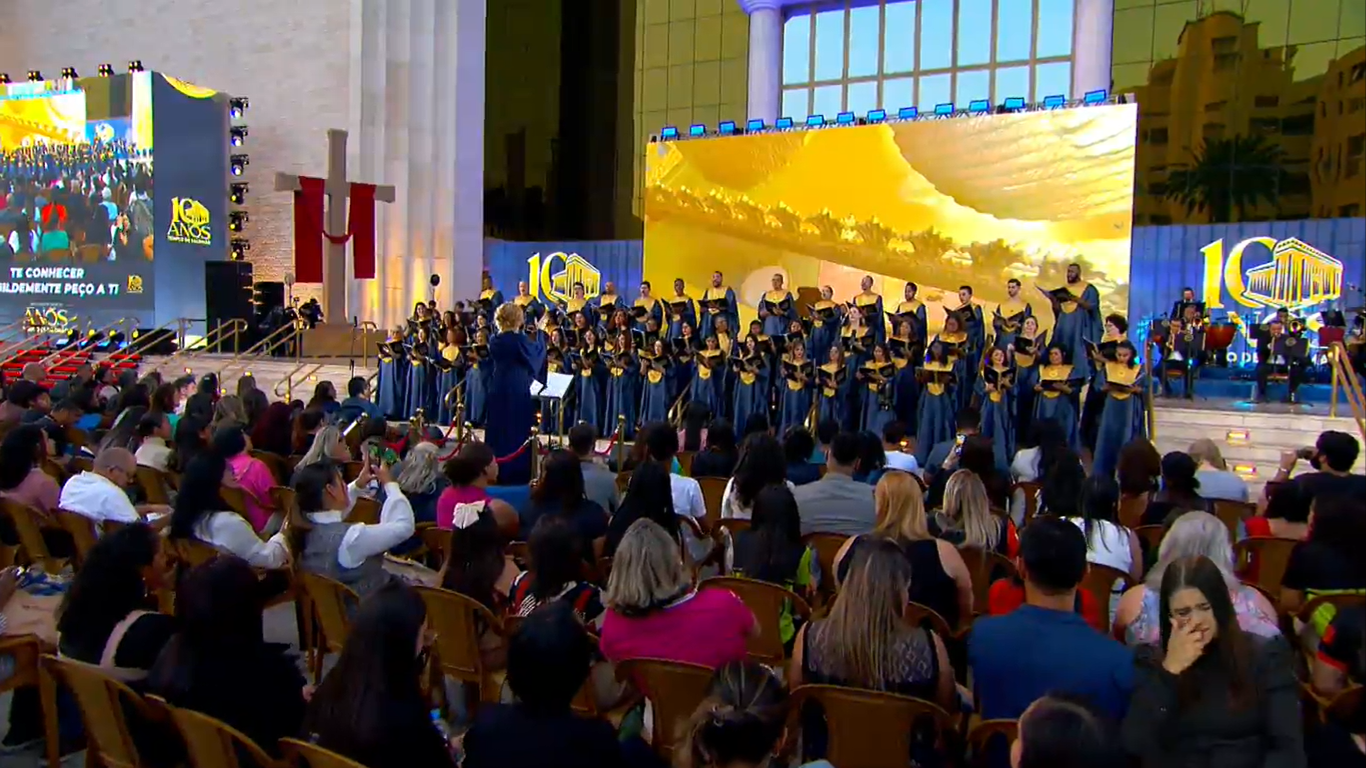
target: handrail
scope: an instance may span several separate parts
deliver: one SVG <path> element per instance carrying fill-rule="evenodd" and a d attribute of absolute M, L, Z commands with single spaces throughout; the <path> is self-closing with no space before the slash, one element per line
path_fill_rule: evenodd
<path fill-rule="evenodd" d="M 79 344 L 83 339 L 101 335 L 108 336 L 115 332 L 118 328 L 122 327 L 125 334 L 131 332 L 127 326 L 131 321 L 135 326 L 137 321 L 133 318 L 123 317 L 101 328 L 88 330 L 83 338 L 79 340 L 75 346 L 80 349 Z M 61 357 L 70 355 L 74 350 L 69 346 L 55 351 L 37 362 L 46 368 L 50 363 Z"/>
<path fill-rule="evenodd" d="M 33 350 L 48 342 L 52 336 L 57 335 L 56 331 L 48 330 L 41 330 L 19 341 L 0 347 L 0 359 L 15 357 L 19 354 Z"/>
<path fill-rule="evenodd" d="M 148 330 L 135 329 L 136 335 L 121 351 L 126 355 L 141 354 L 143 350 L 160 341 L 159 333 L 174 324 L 178 326 L 176 340 L 178 344 L 183 344 L 188 318 L 180 317 L 166 322 L 156 328 Z"/>
<path fill-rule="evenodd" d="M 1362 385 L 1350 363 L 1350 356 L 1344 344 L 1340 341 L 1335 341 L 1330 345 L 1328 357 L 1331 366 L 1332 384 L 1330 407 L 1330 416 L 1337 417 L 1337 399 L 1340 385 L 1362 438 L 1366 440 L 1366 397 L 1363 393 Z"/>
<path fill-rule="evenodd" d="M 667 420 L 676 428 L 680 428 L 683 415 L 684 405 L 684 401 L 690 392 L 692 384 L 689 382 L 688 386 L 680 393 L 668 411 Z"/>
<path fill-rule="evenodd" d="M 299 363 L 280 380 L 276 382 L 272 390 L 277 397 L 284 397 L 288 402 L 293 400 L 292 393 L 295 376 L 303 371 L 299 378 L 301 383 L 309 377 L 318 373 L 323 367 L 322 363 L 311 364 L 307 363 Z M 284 392 L 280 391 L 284 384 Z"/>
<path fill-rule="evenodd" d="M 221 322 L 213 328 L 207 329 L 205 335 L 194 341 L 183 345 L 174 353 L 156 365 L 154 371 L 159 371 L 177 361 L 183 362 L 200 354 L 208 353 L 209 348 L 216 346 L 220 347 L 230 339 L 236 341 L 249 327 L 247 321 L 240 318 L 235 318 L 225 322 Z"/>
<path fill-rule="evenodd" d="M 296 342 L 296 362 L 298 362 L 298 346 L 302 333 L 308 326 L 301 321 L 281 326 L 245 350 L 234 355 L 217 373 L 220 384 L 225 381 L 229 371 L 235 372 L 261 357 L 268 356 L 278 349 L 292 342 Z"/>
<path fill-rule="evenodd" d="M 1150 348 L 1144 356 L 1144 374 L 1148 390 L 1144 405 L 1144 411 L 1148 429 L 1148 441 L 1155 444 L 1157 438 L 1156 431 L 1156 423 L 1154 405 L 1154 383 L 1152 373 L 1152 352 Z"/>
<path fill-rule="evenodd" d="M 626 416 L 618 414 L 617 428 L 614 434 L 613 441 L 616 448 L 616 468 L 619 473 L 624 466 L 624 448 L 626 425 Z"/>
<path fill-rule="evenodd" d="M 26 317 L 21 317 L 10 323 L 0 327 L 0 338 L 2 338 L 14 330 L 19 330 L 21 341 L 26 330 L 28 321 Z"/>

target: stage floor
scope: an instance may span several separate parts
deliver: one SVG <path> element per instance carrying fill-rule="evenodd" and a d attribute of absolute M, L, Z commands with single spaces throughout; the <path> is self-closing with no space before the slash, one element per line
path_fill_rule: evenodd
<path fill-rule="evenodd" d="M 308 400 L 319 381 L 331 381 L 336 387 L 339 399 L 346 398 L 346 382 L 353 376 L 369 377 L 377 372 L 377 365 L 372 357 L 368 365 L 362 365 L 361 361 L 345 358 L 310 358 L 299 361 L 289 358 L 256 358 L 234 361 L 232 355 L 205 354 L 184 358 L 149 356 L 145 358 L 140 370 L 144 373 L 159 369 L 163 376 L 172 378 L 189 372 L 199 377 L 209 373 L 227 373 L 220 385 L 227 393 L 236 393 L 237 379 L 249 374 L 256 379 L 259 387 L 277 397 L 283 398 L 290 393 L 285 383 L 287 377 L 292 377 L 293 384 L 292 399 Z"/>

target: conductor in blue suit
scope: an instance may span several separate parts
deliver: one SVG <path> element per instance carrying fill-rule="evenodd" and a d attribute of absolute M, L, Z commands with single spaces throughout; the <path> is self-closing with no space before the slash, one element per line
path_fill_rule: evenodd
<path fill-rule="evenodd" d="M 544 335 L 539 333 L 534 341 L 522 331 L 527 318 L 522 308 L 512 303 L 505 303 L 496 308 L 494 319 L 497 332 L 489 342 L 489 359 L 493 369 L 486 402 L 485 441 L 497 457 L 506 457 L 516 452 L 526 440 L 534 423 L 535 404 L 530 392 L 531 384 L 545 363 Z M 528 452 L 500 466 L 500 478 L 504 484 L 518 484 L 530 481 L 532 455 Z"/>

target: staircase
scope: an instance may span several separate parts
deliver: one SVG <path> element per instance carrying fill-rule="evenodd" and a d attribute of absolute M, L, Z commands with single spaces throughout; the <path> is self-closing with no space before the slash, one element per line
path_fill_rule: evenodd
<path fill-rule="evenodd" d="M 57 350 L 47 345 L 24 350 L 0 362 L 0 376 L 7 385 L 20 378 L 25 365 L 46 361 L 47 376 L 41 383 L 50 390 L 56 383 L 71 378 L 82 364 L 103 364 L 112 367 L 116 374 L 126 369 L 137 370 L 142 358 L 139 354 L 127 354 L 120 350 L 108 351 L 92 347 L 79 348 L 73 347 Z"/>

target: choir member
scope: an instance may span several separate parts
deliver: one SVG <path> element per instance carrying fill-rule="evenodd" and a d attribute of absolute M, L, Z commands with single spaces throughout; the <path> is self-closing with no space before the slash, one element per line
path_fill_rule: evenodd
<path fill-rule="evenodd" d="M 734 423 L 743 425 L 750 415 L 757 412 L 767 413 L 769 398 L 769 379 L 768 372 L 771 367 L 771 360 L 761 351 L 757 335 L 749 334 L 745 338 L 742 350 L 730 360 L 735 376 L 735 381 L 732 408 Z"/>
<path fill-rule="evenodd" d="M 818 393 L 818 421 L 833 420 L 842 425 L 850 425 L 850 411 L 849 407 L 851 382 L 842 347 L 838 345 L 829 347 L 826 363 L 822 364 L 816 374 L 819 386 Z"/>
<path fill-rule="evenodd" d="M 388 418 L 399 418 L 406 414 L 407 362 L 407 354 L 404 341 L 404 329 L 398 328 L 391 332 L 385 342 L 379 345 L 378 380 L 376 404 L 380 411 Z"/>
<path fill-rule="evenodd" d="M 429 357 L 437 353 L 435 342 L 431 335 L 430 325 L 424 325 L 419 328 L 416 342 L 408 347 L 408 357 L 409 363 L 406 400 L 410 417 L 416 415 L 420 409 L 428 421 L 437 417 L 436 386 L 436 367 L 429 362 Z"/>
<path fill-rule="evenodd" d="M 758 314 L 762 322 L 763 332 L 767 335 L 772 336 L 785 334 L 789 321 L 796 318 L 796 309 L 792 294 L 784 286 L 784 276 L 780 273 L 776 273 L 771 277 L 772 289 L 765 292 L 759 305 Z"/>
<path fill-rule="evenodd" d="M 505 302 L 502 292 L 495 288 L 491 276 L 488 272 L 484 272 L 481 281 L 481 291 L 478 298 L 479 315 L 487 320 L 497 308 Z"/>
<path fill-rule="evenodd" d="M 1121 448 L 1134 438 L 1146 436 L 1146 422 L 1141 380 L 1142 370 L 1137 363 L 1137 353 L 1132 344 L 1126 340 L 1118 343 L 1115 352 L 1115 360 L 1106 362 L 1100 371 L 1099 382 L 1104 389 L 1105 402 L 1100 417 L 1093 463 L 1093 474 L 1108 477 L 1114 473 Z"/>
<path fill-rule="evenodd" d="M 489 335 L 487 329 L 476 329 L 473 343 L 465 351 L 467 360 L 465 382 L 466 420 L 475 425 L 485 425 L 486 409 L 490 382 L 493 366 L 489 359 Z"/>
<path fill-rule="evenodd" d="M 721 347 L 721 339 L 714 333 L 705 339 L 704 348 L 696 353 L 695 363 L 696 367 L 692 384 L 691 401 L 705 404 L 713 415 L 722 413 L 722 398 L 724 394 L 724 374 L 723 367 L 726 362 L 726 356 Z"/>
<path fill-rule="evenodd" d="M 667 420 L 673 393 L 671 385 L 670 370 L 672 366 L 672 356 L 668 353 L 665 340 L 655 338 L 648 352 L 642 352 L 639 357 L 641 377 L 641 400 L 638 423 L 643 425 Z"/>
<path fill-rule="evenodd" d="M 878 343 L 873 346 L 871 357 L 861 368 L 859 378 L 864 385 L 862 394 L 863 404 L 861 419 L 861 429 L 871 432 L 879 436 L 883 434 L 883 427 L 895 418 L 892 381 L 896 373 L 896 368 L 884 344 Z"/>
<path fill-rule="evenodd" d="M 1034 388 L 1036 395 L 1033 418 L 1034 422 L 1051 419 L 1057 422 L 1067 436 L 1069 443 L 1074 450 L 1079 449 L 1078 417 L 1072 395 L 1081 387 L 1081 376 L 1068 361 L 1066 349 L 1056 343 L 1048 347 L 1046 361 L 1039 369 L 1039 381 Z"/>
<path fill-rule="evenodd" d="M 992 441 L 994 459 L 998 470 L 1004 473 L 1009 467 L 1014 455 L 1017 431 L 1014 385 L 1016 370 L 1009 365 L 1007 349 L 993 346 L 976 385 L 977 396 L 981 403 L 979 410 L 981 415 L 980 433 Z"/>
<path fill-rule="evenodd" d="M 604 417 L 603 409 L 606 391 L 605 374 L 605 365 L 596 330 L 589 327 L 583 334 L 582 346 L 577 357 L 576 366 L 579 382 L 579 389 L 577 421 L 589 423 L 598 429 L 599 434 L 607 435 L 615 433 L 615 424 L 609 423 Z"/>
<path fill-rule="evenodd" d="M 723 274 L 719 271 L 715 271 L 709 288 L 704 291 L 702 298 L 704 318 L 699 327 L 699 335 L 704 339 L 714 334 L 719 320 L 725 319 L 729 328 L 738 328 L 738 308 L 734 291 L 723 284 Z"/>
<path fill-rule="evenodd" d="M 1018 279 L 1012 278 L 1006 283 L 1008 297 L 1006 301 L 999 303 L 993 315 L 992 321 L 996 345 L 1003 348 L 1009 348 L 1022 327 L 1024 319 L 1033 315 L 1031 305 L 1020 297 L 1021 283 Z"/>
<path fill-rule="evenodd" d="M 805 425 L 812 409 L 812 392 L 813 366 L 806 358 L 804 346 L 793 346 L 790 359 L 782 363 L 786 385 L 782 391 L 780 417 L 780 433 L 785 434 L 789 428 Z"/>
<path fill-rule="evenodd" d="M 528 282 L 520 280 L 517 285 L 517 294 L 511 302 L 522 309 L 528 324 L 533 324 L 541 320 L 545 313 L 545 307 L 538 299 L 530 294 Z"/>
<path fill-rule="evenodd" d="M 610 418 L 624 417 L 625 431 L 624 439 L 630 440 L 634 438 L 637 421 L 637 407 L 639 402 L 638 383 L 639 368 L 632 347 L 631 335 L 619 334 L 614 341 L 612 352 L 607 358 L 607 382 L 606 413 Z"/>
<path fill-rule="evenodd" d="M 433 361 L 439 369 L 436 388 L 438 411 L 434 421 L 439 424 L 453 424 L 457 414 L 454 409 L 455 397 L 450 397 L 451 392 L 461 385 L 464 369 L 464 360 L 461 351 L 465 338 L 463 330 L 458 327 L 447 327 L 444 331 L 444 343 L 440 350 L 440 356 Z"/>
<path fill-rule="evenodd" d="M 634 303 L 631 312 L 635 319 L 635 327 L 640 330 L 645 330 L 649 320 L 653 320 L 656 333 L 663 322 L 663 304 L 652 295 L 652 289 L 649 281 L 642 281 L 639 290 L 639 296 Z"/>
<path fill-rule="evenodd" d="M 1016 416 L 1016 437 L 1030 434 L 1033 421 L 1035 394 L 1035 385 L 1039 382 L 1038 357 L 1045 349 L 1044 336 L 1038 333 L 1038 319 L 1030 314 L 1022 322 L 1020 331 L 1010 346 L 1013 355 L 1012 361 L 1016 370 L 1015 380 Z"/>
<path fill-rule="evenodd" d="M 697 317 L 695 302 L 685 292 L 685 282 L 680 278 L 676 278 L 673 283 L 675 295 L 668 300 L 668 318 L 667 337 L 669 341 L 681 336 L 682 326 L 685 324 L 696 327 Z"/>
<path fill-rule="evenodd" d="M 903 319 L 898 325 L 893 336 L 887 341 L 892 360 L 897 369 L 893 384 L 894 407 L 898 420 L 902 422 L 910 432 L 914 433 L 917 421 L 919 384 L 916 380 L 915 368 L 924 358 L 924 337 L 918 334 L 913 319 Z"/>
<path fill-rule="evenodd" d="M 854 314 L 859 314 L 862 325 L 872 330 L 876 342 L 882 342 L 885 337 L 885 325 L 883 301 L 881 295 L 872 290 L 874 282 L 872 277 L 865 275 L 861 281 L 861 292 L 853 298 L 852 306 L 855 311 L 850 313 L 851 318 Z"/>
<path fill-rule="evenodd" d="M 936 339 L 929 346 L 924 364 L 916 372 L 922 386 L 919 398 L 917 421 L 917 441 L 916 456 L 923 467 L 933 446 L 953 438 L 955 433 L 956 414 L 959 409 L 955 390 L 956 383 L 955 364 L 942 340 Z"/>
<path fill-rule="evenodd" d="M 1103 331 L 1099 310 L 1100 302 L 1097 288 L 1081 280 L 1081 272 L 1079 264 L 1070 264 L 1067 269 L 1066 285 L 1052 291 L 1040 290 L 1049 300 L 1056 318 L 1051 343 L 1062 347 L 1075 367 L 1078 377 L 1084 380 L 1089 377 L 1091 368 L 1084 345 L 1084 338 L 1096 339 Z"/>

